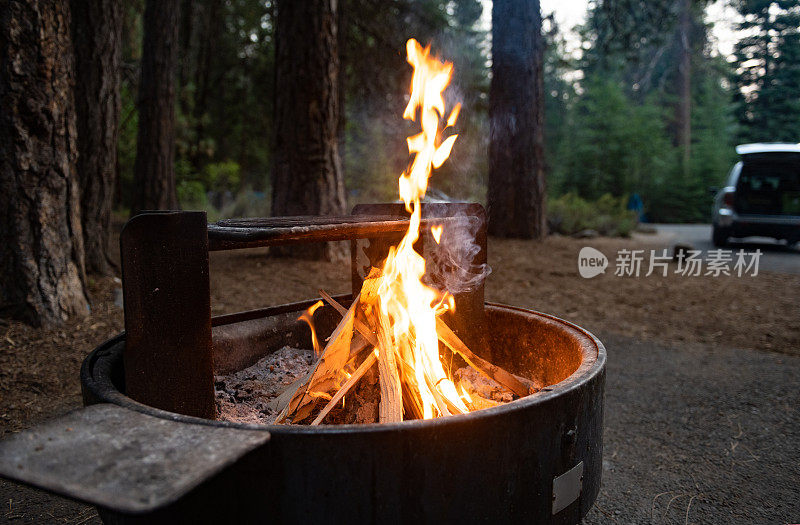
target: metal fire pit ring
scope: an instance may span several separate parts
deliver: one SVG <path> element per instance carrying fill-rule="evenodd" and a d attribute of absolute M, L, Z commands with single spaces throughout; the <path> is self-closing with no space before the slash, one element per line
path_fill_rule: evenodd
<path fill-rule="evenodd" d="M 517 341 L 508 347 L 527 350 L 533 367 L 558 369 L 577 357 L 576 368 L 566 377 L 535 394 L 498 407 L 440 419 L 407 421 L 395 424 L 299 426 L 257 426 L 204 419 L 163 411 L 135 401 L 124 394 L 124 333 L 102 344 L 87 357 L 80 372 L 85 404 L 107 403 L 159 418 L 188 425 L 260 430 L 271 435 L 267 442 L 168 505 L 143 515 L 106 508 L 98 508 L 106 522 L 217 521 L 311 523 L 413 522 L 426 523 L 489 521 L 493 522 L 576 523 L 589 511 L 599 491 L 602 468 L 602 429 L 606 352 L 600 340 L 580 327 L 550 315 L 509 306 L 486 303 L 487 323 L 498 336 Z M 315 301 L 311 301 L 259 311 L 261 319 L 301 311 Z M 215 328 L 257 322 L 252 313 L 215 318 Z M 507 356 L 495 356 L 498 364 L 520 373 L 508 359 L 513 353 L 510 349 Z"/>

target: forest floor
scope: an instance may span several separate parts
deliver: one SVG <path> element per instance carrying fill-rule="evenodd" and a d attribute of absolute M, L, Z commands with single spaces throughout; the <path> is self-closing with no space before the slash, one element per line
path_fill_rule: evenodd
<path fill-rule="evenodd" d="M 614 276 L 614 262 L 618 250 L 664 248 L 660 237 L 637 234 L 632 239 L 576 239 L 552 236 L 541 242 L 489 239 L 489 262 L 493 270 L 486 283 L 486 299 L 543 311 L 577 323 L 610 342 L 605 450 L 611 465 L 621 452 L 641 475 L 654 466 L 645 464 L 658 443 L 630 437 L 638 432 L 635 427 L 652 417 L 676 428 L 696 428 L 686 420 L 687 403 L 701 402 L 704 411 L 721 414 L 749 403 L 741 396 L 725 396 L 732 379 L 721 372 L 736 364 L 735 377 L 747 376 L 745 383 L 764 381 L 792 381 L 793 405 L 780 395 L 781 388 L 762 389 L 758 394 L 759 409 L 766 413 L 772 403 L 785 417 L 771 427 L 786 440 L 787 419 L 797 429 L 798 372 L 790 378 L 779 370 L 800 370 L 800 338 L 800 309 L 795 292 L 800 289 L 800 276 L 761 271 L 757 276 L 685 277 L 674 273 L 675 263 L 671 263 L 667 277 L 657 273 L 636 278 Z M 82 360 L 97 344 L 123 330 L 119 280 L 112 277 L 90 278 L 91 314 L 52 331 L 37 330 L 16 322 L 0 323 L 0 435 L 26 428 L 37 422 L 81 406 L 79 371 Z M 212 313 L 216 315 L 315 297 L 320 287 L 333 294 L 349 292 L 349 264 L 269 258 L 264 248 L 232 252 L 216 252 L 211 255 Z M 0 522 L 97 523 L 96 514 L 88 507 L 0 481 Z M 658 494 L 660 487 L 605 471 L 603 490 L 589 521 L 602 522 L 604 517 L 622 522 L 647 522 L 644 502 Z M 692 401 L 676 396 L 672 405 L 659 399 L 659 383 L 678 380 L 678 362 L 687 380 L 703 382 L 703 376 L 691 373 L 692 361 L 705 362 L 709 394 Z M 588 280 L 578 276 L 577 255 L 583 246 L 595 247 L 609 257 L 610 266 L 604 274 Z M 683 442 L 680 455 L 689 470 L 695 468 L 696 487 L 720 474 L 692 461 L 693 454 L 704 454 L 704 446 Z M 796 463 L 796 445 L 772 459 L 762 456 L 762 470 L 772 464 Z M 710 522 L 718 509 L 707 502 L 714 499 L 698 488 L 693 512 L 707 509 Z M 744 479 L 756 492 L 766 490 L 755 475 Z M 637 513 L 629 514 L 624 503 L 628 499 L 637 502 Z M 658 470 L 670 469 L 670 461 L 662 461 Z M 729 498 L 725 504 L 735 510 L 738 503 Z M 728 518 L 755 514 L 730 512 Z M 767 514 L 763 516 L 788 518 L 789 514 Z M 654 366 L 659 373 L 645 372 Z M 692 434 L 684 439 L 702 439 Z"/>

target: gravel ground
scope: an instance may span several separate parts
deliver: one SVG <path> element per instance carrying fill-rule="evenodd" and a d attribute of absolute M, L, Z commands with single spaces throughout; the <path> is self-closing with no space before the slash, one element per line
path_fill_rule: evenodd
<path fill-rule="evenodd" d="M 601 336 L 608 351 L 604 444 L 603 478 L 599 498 L 584 523 L 800 523 L 800 412 L 800 357 L 771 354 L 750 350 L 716 348 L 695 344 L 669 347 L 608 334 Z"/>

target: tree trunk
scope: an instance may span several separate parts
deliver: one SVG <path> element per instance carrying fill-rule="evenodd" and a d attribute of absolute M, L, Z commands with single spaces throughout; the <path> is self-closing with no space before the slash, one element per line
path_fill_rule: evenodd
<path fill-rule="evenodd" d="M 311 0 L 304 2 L 284 0 L 278 4 L 275 34 L 276 56 L 275 125 L 272 212 L 274 216 L 342 214 L 345 208 L 345 197 L 338 138 L 340 105 L 339 90 L 339 64 L 337 30 L 337 0 Z M 330 245 L 301 245 L 277 252 L 309 258 L 329 258 L 335 256 L 336 249 Z"/>
<path fill-rule="evenodd" d="M 347 117 L 346 113 L 347 109 L 346 105 L 347 83 L 347 49 L 348 27 L 349 21 L 347 0 L 338 0 L 337 27 L 337 40 L 339 64 L 338 77 L 338 115 L 337 132 L 340 164 L 342 169 L 340 177 L 344 180 L 346 177 L 346 131 Z"/>
<path fill-rule="evenodd" d="M 676 142 L 682 153 L 682 167 L 684 174 L 688 174 L 691 149 L 691 43 L 690 39 L 692 27 L 691 8 L 691 0 L 682 0 L 680 10 L 679 38 L 680 58 L 678 73 L 679 98 L 676 110 L 677 131 L 676 136 Z"/>
<path fill-rule="evenodd" d="M 181 0 L 180 13 L 181 22 L 179 32 L 180 45 L 179 49 L 178 82 L 178 87 L 184 90 L 189 83 L 189 79 L 193 77 L 196 60 L 196 49 L 199 44 L 197 33 L 199 19 L 205 3 L 192 0 Z M 178 97 L 183 115 L 189 114 L 192 110 L 191 105 L 186 102 L 190 99 L 181 93 Z"/>
<path fill-rule="evenodd" d="M 116 0 L 70 0 L 72 18 L 72 34 L 75 57 L 75 99 L 77 119 L 78 177 L 81 196 L 82 226 L 84 237 L 86 271 L 104 274 L 109 272 L 107 249 L 116 178 L 116 159 L 118 128 L 121 105 L 120 92 L 120 59 L 122 28 L 122 5 Z"/>
<path fill-rule="evenodd" d="M 83 239 L 80 218 L 80 201 L 76 170 L 77 147 L 73 93 L 73 54 L 71 41 L 69 3 L 56 0 L 15 0 L 5 3 L 0 12 L 0 154 L 0 314 L 23 320 L 37 326 L 52 327 L 75 315 L 85 315 L 88 311 L 85 283 Z"/>
<path fill-rule="evenodd" d="M 175 138 L 174 133 L 175 107 L 175 86 L 178 50 L 179 0 L 147 0 L 144 16 L 144 31 L 139 93 L 139 115 L 135 169 L 135 192 L 131 215 L 147 210 L 178 209 L 175 184 L 174 163 Z"/>
<path fill-rule="evenodd" d="M 489 234 L 502 237 L 541 238 L 546 234 L 544 157 L 543 150 L 543 41 L 541 35 L 541 14 L 538 0 L 495 0 L 492 5 L 492 73 L 489 114 L 490 122 L 488 207 L 489 222 Z"/>
<path fill-rule="evenodd" d="M 206 148 L 200 147 L 206 140 L 205 116 L 208 112 L 211 98 L 213 97 L 211 79 L 213 60 L 218 52 L 218 44 L 219 36 L 225 33 L 223 4 L 222 0 L 208 0 L 205 4 L 201 19 L 202 25 L 200 29 L 199 38 L 196 69 L 194 78 L 195 94 L 193 109 L 194 137 L 196 147 L 191 156 L 191 162 L 196 172 L 200 173 L 204 166 L 209 162 L 210 158 Z"/>

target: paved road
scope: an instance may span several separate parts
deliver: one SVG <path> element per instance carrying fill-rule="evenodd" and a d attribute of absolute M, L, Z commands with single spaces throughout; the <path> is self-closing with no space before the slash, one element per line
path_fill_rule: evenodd
<path fill-rule="evenodd" d="M 797 245 L 789 247 L 772 239 L 759 237 L 749 237 L 741 240 L 732 240 L 728 248 L 734 250 L 744 249 L 749 252 L 760 248 L 762 255 L 759 262 L 759 270 L 792 274 L 800 274 L 800 249 Z M 688 243 L 695 249 L 704 251 L 703 258 L 709 250 L 715 249 L 711 241 L 711 225 L 701 224 L 655 224 L 654 226 L 660 234 L 667 238 L 670 246 L 676 242 Z"/>

